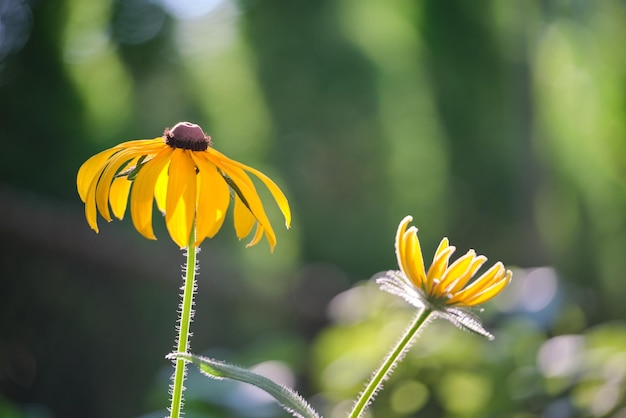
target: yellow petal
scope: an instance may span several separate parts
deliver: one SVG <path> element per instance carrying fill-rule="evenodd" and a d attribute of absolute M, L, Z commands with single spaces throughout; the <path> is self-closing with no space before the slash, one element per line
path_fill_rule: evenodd
<path fill-rule="evenodd" d="M 155 199 L 157 204 L 157 208 L 161 211 L 162 214 L 165 214 L 166 206 L 166 202 L 168 182 L 169 176 L 168 177 L 169 167 L 169 162 L 163 168 L 159 174 L 155 185 L 154 194 Z"/>
<path fill-rule="evenodd" d="M 250 247 L 256 245 L 262 238 L 264 234 L 264 230 L 263 229 L 259 223 L 256 223 L 256 227 L 255 234 L 253 238 L 246 246 L 246 247 Z"/>
<path fill-rule="evenodd" d="M 440 258 L 442 253 L 449 247 L 449 241 L 445 236 L 441 241 L 437 249 L 433 258 L 433 263 L 435 263 L 436 262 L 438 258 Z"/>
<path fill-rule="evenodd" d="M 194 221 L 196 192 L 196 176 L 195 165 L 191 156 L 191 151 L 178 148 L 172 153 L 169 169 L 169 176 L 167 188 L 166 210 L 165 215 L 167 228 L 173 240 L 182 248 L 187 247 L 189 243 L 190 236 Z"/>
<path fill-rule="evenodd" d="M 415 285 L 421 288 L 425 288 L 427 292 L 430 292 L 433 283 L 429 283 L 426 278 L 423 260 L 420 243 L 417 234 L 417 228 L 411 227 L 404 233 L 405 247 L 405 251 L 406 251 L 404 263 L 409 270 L 404 272 Z"/>
<path fill-rule="evenodd" d="M 148 153 L 157 152 L 163 148 L 166 144 L 163 137 L 157 137 L 152 139 L 130 140 L 119 144 L 114 147 L 116 149 L 141 148 Z"/>
<path fill-rule="evenodd" d="M 230 190 L 227 184 L 223 178 L 218 172 L 216 167 L 205 158 L 203 153 L 192 153 L 193 160 L 199 171 L 198 176 L 196 223 L 197 235 L 196 246 L 198 246 L 205 237 L 212 238 L 219 230 L 223 224 L 228 207 L 230 203 Z"/>
<path fill-rule="evenodd" d="M 428 271 L 427 276 L 429 281 L 438 280 L 440 281 L 448 267 L 449 258 L 454 252 L 456 248 L 448 245 L 448 241 L 445 237 L 441 242 L 436 252 L 436 254 L 430 267 Z"/>
<path fill-rule="evenodd" d="M 288 229 L 290 227 L 291 219 L 291 214 L 289 205 L 287 200 L 280 188 L 268 177 L 262 172 L 239 162 L 231 159 L 211 148 L 208 151 L 219 157 L 223 163 L 232 165 L 249 172 L 258 177 L 266 186 L 272 195 L 283 215 L 285 219 L 285 224 Z"/>
<path fill-rule="evenodd" d="M 441 290 L 445 289 L 449 284 L 464 276 L 469 270 L 476 255 L 475 250 L 469 250 L 465 255 L 461 257 L 451 264 L 444 274 L 442 278 L 441 277 L 440 288 Z"/>
<path fill-rule="evenodd" d="M 109 195 L 109 201 L 113 213 L 119 220 L 123 219 L 127 206 L 129 194 L 132 182 L 125 177 L 118 177 L 113 180 Z"/>
<path fill-rule="evenodd" d="M 508 285 L 512 277 L 512 273 L 509 269 L 504 276 L 486 289 L 481 292 L 475 296 L 469 299 L 464 303 L 468 306 L 474 306 L 485 302 L 491 299 L 497 295 Z"/>
<path fill-rule="evenodd" d="M 144 165 L 135 178 L 130 200 L 130 207 L 131 215 L 135 228 L 145 237 L 149 239 L 156 239 L 153 230 L 152 225 L 153 197 L 155 184 L 160 173 L 164 166 L 168 163 L 173 150 L 170 146 L 163 149 L 152 159 Z"/>
<path fill-rule="evenodd" d="M 470 266 L 467 271 L 453 282 L 447 285 L 445 291 L 447 293 L 453 294 L 457 292 L 463 288 L 482 266 L 487 260 L 486 256 L 480 255 L 473 260 Z"/>
<path fill-rule="evenodd" d="M 86 203 L 86 196 L 90 185 L 94 177 L 100 177 L 96 173 L 104 166 L 106 161 L 114 154 L 128 148 L 135 147 L 143 147 L 143 151 L 147 153 L 157 153 L 165 144 L 161 137 L 149 140 L 137 140 L 127 141 L 109 149 L 103 151 L 91 157 L 80 166 L 77 176 L 77 189 L 82 201 Z"/>
<path fill-rule="evenodd" d="M 87 202 L 87 193 L 94 179 L 98 179 L 109 157 L 115 153 L 121 150 L 117 148 L 112 148 L 101 152 L 91 157 L 80 166 L 77 176 L 77 187 L 80 198 L 83 202 Z"/>
<path fill-rule="evenodd" d="M 239 189 L 248 204 L 253 215 L 263 228 L 272 252 L 276 244 L 276 237 L 272 227 L 266 214 L 263 205 L 254 185 L 250 178 L 241 168 L 231 165 L 225 164 L 220 160 L 210 154 L 205 153 L 208 159 L 233 181 Z"/>
<path fill-rule="evenodd" d="M 112 182 L 120 167 L 121 167 L 135 157 L 142 154 L 142 151 L 124 149 L 109 158 L 105 169 L 102 173 L 96 191 L 96 201 L 97 207 L 100 213 L 107 221 L 111 221 L 108 203 L 109 203 L 109 193 Z"/>
<path fill-rule="evenodd" d="M 406 216 L 400 223 L 397 230 L 395 240 L 395 249 L 397 261 L 400 270 L 406 273 L 408 270 L 408 266 L 406 263 L 406 242 L 404 237 L 408 224 L 414 219 L 410 216 Z"/>
<path fill-rule="evenodd" d="M 99 171 L 95 174 L 89 187 L 86 193 L 85 200 L 85 214 L 88 224 L 97 234 L 99 231 L 97 224 L 97 220 L 96 197 L 95 199 L 96 190 L 100 174 L 104 167 L 101 167 Z"/>
<path fill-rule="evenodd" d="M 255 219 L 251 212 L 241 200 L 237 194 L 235 194 L 234 215 L 234 224 L 237 237 L 241 239 L 249 235 L 255 223 Z"/>
<path fill-rule="evenodd" d="M 499 279 L 504 276 L 505 272 L 504 266 L 500 261 L 491 267 L 490 269 L 464 289 L 454 294 L 452 298 L 448 302 L 449 304 L 456 303 L 460 303 L 465 304 L 465 301 L 473 297 L 491 285 Z"/>

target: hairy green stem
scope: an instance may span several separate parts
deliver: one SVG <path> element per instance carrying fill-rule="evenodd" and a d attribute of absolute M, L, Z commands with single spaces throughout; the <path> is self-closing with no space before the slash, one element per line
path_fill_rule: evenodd
<path fill-rule="evenodd" d="M 431 309 L 425 308 L 414 317 L 412 322 L 394 348 L 389 352 L 381 365 L 375 372 L 360 395 L 348 417 L 351 418 L 356 418 L 360 417 L 375 395 L 381 388 L 382 384 L 388 377 L 395 367 L 396 363 L 402 359 L 410 347 L 412 341 L 415 336 L 422 326 L 433 312 Z"/>
<path fill-rule="evenodd" d="M 187 353 L 189 348 L 190 326 L 192 316 L 193 304 L 193 298 L 195 290 L 196 258 L 195 236 L 196 232 L 194 223 L 191 232 L 187 249 L 187 260 L 185 270 L 185 276 L 183 296 L 178 326 L 177 352 L 182 353 Z M 175 369 L 172 386 L 172 394 L 170 412 L 170 418 L 179 418 L 181 414 L 183 399 L 184 382 L 186 371 L 186 361 L 182 358 L 175 360 Z"/>

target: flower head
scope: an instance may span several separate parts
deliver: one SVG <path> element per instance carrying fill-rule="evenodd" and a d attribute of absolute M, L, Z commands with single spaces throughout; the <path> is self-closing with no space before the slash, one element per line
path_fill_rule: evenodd
<path fill-rule="evenodd" d="M 237 237 L 241 239 L 249 235 L 256 224 L 256 229 L 249 246 L 256 245 L 265 235 L 272 250 L 276 244 L 276 237 L 255 187 L 248 173 L 258 177 L 270 191 L 285 219 L 286 227 L 290 226 L 291 215 L 287 200 L 277 185 L 260 171 L 229 158 L 212 148 L 211 138 L 204 133 L 200 126 L 187 122 L 180 122 L 170 129 L 166 129 L 163 136 L 152 139 L 128 141 L 94 155 L 80 167 L 77 177 L 78 194 L 85 205 L 86 218 L 91 228 L 98 232 L 97 212 L 108 221 L 112 220 L 111 213 L 120 220 L 124 216 L 130 195 L 130 211 L 134 227 L 147 239 L 156 239 L 152 226 L 153 198 L 165 218 L 166 225 L 172 240 L 182 248 L 188 246 L 192 229 L 195 221 L 196 233 L 195 247 L 205 239 L 213 237 L 222 226 L 231 198 L 234 202 L 234 225 Z"/>
<path fill-rule="evenodd" d="M 512 272 L 506 269 L 500 261 L 496 263 L 473 282 L 469 283 L 481 267 L 487 260 L 486 256 L 476 254 L 474 250 L 469 250 L 466 254 L 450 264 L 450 259 L 456 247 L 450 246 L 447 238 L 443 238 L 437 249 L 432 263 L 426 272 L 416 227 L 406 228 L 412 220 L 412 216 L 407 216 L 400 223 L 397 231 L 395 244 L 396 254 L 400 271 L 391 271 L 378 281 L 382 289 L 403 298 L 416 307 L 427 307 L 459 326 L 489 336 L 491 335 L 481 327 L 480 321 L 471 314 L 470 309 L 493 298 L 505 288 L 512 278 Z"/>

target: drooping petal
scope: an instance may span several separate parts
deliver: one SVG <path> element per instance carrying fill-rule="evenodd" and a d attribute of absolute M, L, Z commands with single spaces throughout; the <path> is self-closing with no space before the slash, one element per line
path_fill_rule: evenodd
<path fill-rule="evenodd" d="M 166 215 L 165 215 L 167 228 L 173 240 L 182 248 L 189 246 L 189 240 L 193 224 L 195 211 L 196 187 L 196 176 L 195 165 L 190 155 L 191 151 L 178 148 L 172 153 L 169 169 L 169 178 L 167 186 Z"/>
<path fill-rule="evenodd" d="M 246 243 L 246 247 L 251 247 L 257 244 L 262 238 L 264 234 L 264 231 L 260 224 L 257 221 L 256 226 L 255 234 L 252 240 L 247 244 Z"/>
<path fill-rule="evenodd" d="M 144 165 L 135 178 L 130 200 L 130 208 L 132 220 L 135 227 L 143 236 L 149 239 L 156 239 L 152 226 L 153 199 L 154 189 L 158 176 L 163 168 L 169 161 L 170 156 L 173 152 L 173 148 L 167 147 L 159 152 L 156 156 Z"/>
<path fill-rule="evenodd" d="M 169 161 L 162 169 L 158 176 L 155 184 L 154 193 L 155 200 L 157 204 L 157 207 L 162 214 L 165 214 L 166 208 L 167 191 L 169 176 L 168 177 L 169 169 Z"/>
<path fill-rule="evenodd" d="M 268 177 L 260 171 L 239 162 L 231 159 L 211 148 L 207 151 L 214 154 L 220 158 L 224 164 L 235 166 L 251 173 L 258 177 L 266 186 L 272 195 L 283 215 L 285 219 L 285 224 L 288 229 L 291 223 L 291 214 L 289 205 L 287 200 L 280 188 Z"/>
<path fill-rule="evenodd" d="M 91 157 L 80 166 L 77 176 L 77 187 L 79 195 L 82 201 L 86 203 L 87 199 L 88 191 L 94 179 L 98 180 L 108 158 L 115 153 L 121 150 L 117 148 L 112 148 L 101 152 Z"/>
<path fill-rule="evenodd" d="M 109 202 L 114 216 L 121 220 L 125 213 L 127 206 L 129 194 L 132 182 L 125 177 L 118 177 L 113 180 L 109 194 Z"/>
<path fill-rule="evenodd" d="M 237 237 L 241 239 L 249 235 L 256 221 L 254 217 L 250 211 L 237 194 L 235 194 L 234 215 L 234 224 Z"/>
<path fill-rule="evenodd" d="M 85 206 L 85 214 L 88 224 L 97 234 L 99 231 L 97 224 L 97 216 L 96 201 L 95 196 L 98 183 L 101 172 L 104 170 L 105 166 L 102 166 L 99 171 L 95 173 L 91 183 L 86 193 Z"/>
<path fill-rule="evenodd" d="M 264 209 L 263 205 L 254 185 L 250 178 L 241 168 L 231 165 L 225 164 L 221 161 L 210 154 L 205 154 L 209 160 L 221 170 L 226 175 L 233 181 L 234 185 L 238 188 L 249 207 L 251 212 L 263 228 L 272 252 L 276 244 L 276 237 L 273 229 Z"/>
<path fill-rule="evenodd" d="M 230 193 L 229 188 L 222 176 L 218 173 L 217 168 L 204 157 L 204 154 L 197 153 L 193 153 L 192 157 L 199 171 L 198 176 L 196 225 L 197 233 L 196 246 L 206 237 L 211 238 L 217 233 L 223 224 L 230 201 Z"/>
<path fill-rule="evenodd" d="M 164 144 L 163 139 L 159 137 L 154 139 L 146 140 L 138 140 L 126 141 L 111 148 L 103 151 L 91 157 L 80 166 L 77 176 L 77 187 L 80 198 L 83 202 L 87 202 L 87 192 L 94 178 L 99 178 L 100 174 L 96 173 L 101 173 L 106 161 L 114 154 L 122 150 L 137 147 L 143 147 L 142 149 L 146 154 L 151 153 L 156 153 Z"/>
<path fill-rule="evenodd" d="M 111 218 L 109 208 L 109 194 L 112 181 L 120 168 L 134 158 L 143 154 L 143 150 L 131 149 L 124 149 L 109 158 L 105 169 L 102 173 L 96 191 L 96 204 L 99 211 L 103 218 L 110 222 Z"/>

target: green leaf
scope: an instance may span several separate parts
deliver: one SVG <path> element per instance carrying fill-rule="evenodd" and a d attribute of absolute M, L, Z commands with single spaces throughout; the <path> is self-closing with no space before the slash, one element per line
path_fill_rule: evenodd
<path fill-rule="evenodd" d="M 136 165 L 124 169 L 115 175 L 115 177 L 122 177 L 126 176 L 129 181 L 134 181 L 139 171 L 143 166 L 146 162 L 144 162 L 144 159 L 148 156 L 144 155 L 139 158 L 139 159 Z"/>
<path fill-rule="evenodd" d="M 280 403 L 283 408 L 296 417 L 303 418 L 320 418 L 320 416 L 298 393 L 284 386 L 280 385 L 265 377 L 257 374 L 246 369 L 217 360 L 185 353 L 172 353 L 167 356 L 168 359 L 182 359 L 196 365 L 203 374 L 207 376 L 218 380 L 225 379 L 230 379 L 239 381 L 253 385 L 263 390 L 272 396 Z"/>

